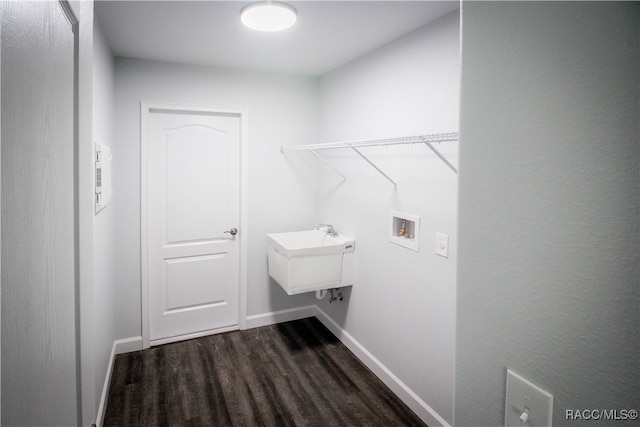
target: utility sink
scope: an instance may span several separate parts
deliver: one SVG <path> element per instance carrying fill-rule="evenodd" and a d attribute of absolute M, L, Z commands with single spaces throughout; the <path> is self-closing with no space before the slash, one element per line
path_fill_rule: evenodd
<path fill-rule="evenodd" d="M 351 257 L 355 249 L 355 240 L 337 233 L 331 234 L 323 230 L 316 230 L 276 233 L 267 234 L 269 274 L 289 295 L 350 285 L 352 283 L 346 283 L 350 278 Z M 348 270 L 345 275 L 345 264 Z"/>

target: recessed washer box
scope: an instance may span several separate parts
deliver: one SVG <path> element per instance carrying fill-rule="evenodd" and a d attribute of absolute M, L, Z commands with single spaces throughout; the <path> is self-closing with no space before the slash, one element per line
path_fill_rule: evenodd
<path fill-rule="evenodd" d="M 419 245 L 420 227 L 420 217 L 417 215 L 399 211 L 392 210 L 390 213 L 390 235 L 389 240 L 393 243 L 418 252 L 420 251 Z"/>

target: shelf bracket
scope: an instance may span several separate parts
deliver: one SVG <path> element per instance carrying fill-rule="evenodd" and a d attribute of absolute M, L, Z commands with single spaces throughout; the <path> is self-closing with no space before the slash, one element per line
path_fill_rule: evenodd
<path fill-rule="evenodd" d="M 373 163 L 364 155 L 356 148 L 352 146 L 353 147 L 349 147 L 352 149 L 361 157 L 374 168 L 388 180 L 396 187 L 397 186 L 396 182 L 392 179 Z"/>
<path fill-rule="evenodd" d="M 335 172 L 343 178 L 343 182 L 347 180 L 347 178 L 333 166 L 329 163 L 313 149 L 309 149 L 308 151 L 309 151 L 316 157 L 324 164 Z"/>
<path fill-rule="evenodd" d="M 454 167 L 448 160 L 445 156 L 441 154 L 439 150 L 429 141 L 421 136 L 422 142 L 423 142 L 443 161 L 453 172 L 457 174 L 458 173 L 457 168 Z"/>

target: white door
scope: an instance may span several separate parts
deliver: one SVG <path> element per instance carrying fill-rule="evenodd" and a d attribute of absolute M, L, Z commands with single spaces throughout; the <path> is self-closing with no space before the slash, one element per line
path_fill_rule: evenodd
<path fill-rule="evenodd" d="M 239 316 L 239 246 L 236 232 L 239 222 L 239 171 L 240 117 L 236 115 L 189 111 L 176 111 L 150 108 L 147 113 L 147 123 L 148 187 L 148 306 L 150 346 L 223 330 L 237 329 Z"/>

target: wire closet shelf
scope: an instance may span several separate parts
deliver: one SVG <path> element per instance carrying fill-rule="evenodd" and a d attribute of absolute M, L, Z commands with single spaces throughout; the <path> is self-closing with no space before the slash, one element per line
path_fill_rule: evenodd
<path fill-rule="evenodd" d="M 392 138 L 325 143 L 301 145 L 281 146 L 281 152 L 289 151 L 304 150 L 309 151 L 313 154 L 325 164 L 345 179 L 347 178 L 332 166 L 315 151 L 321 150 L 334 149 L 351 149 L 366 161 L 395 186 L 396 182 L 394 181 L 366 157 L 358 148 L 365 147 L 388 146 L 415 144 L 424 144 L 428 146 L 453 172 L 457 174 L 457 168 L 437 149 L 436 144 L 458 141 L 459 137 L 457 132 L 441 133 L 410 136 Z"/>

